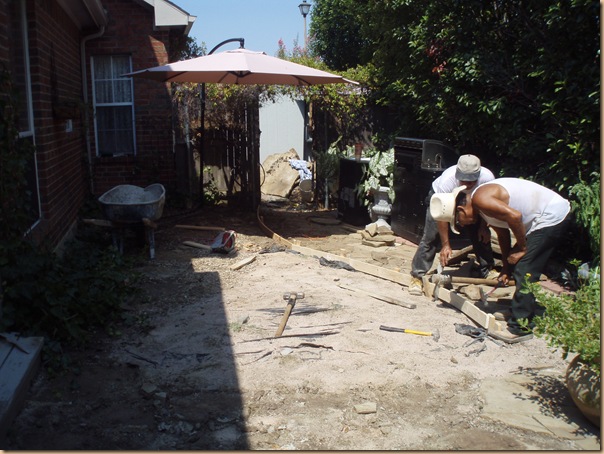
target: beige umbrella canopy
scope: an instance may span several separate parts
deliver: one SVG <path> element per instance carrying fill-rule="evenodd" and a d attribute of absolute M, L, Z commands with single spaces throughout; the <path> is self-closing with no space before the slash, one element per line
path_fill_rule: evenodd
<path fill-rule="evenodd" d="M 357 82 L 346 79 L 341 76 L 278 58 L 269 56 L 265 53 L 240 48 L 146 69 L 127 74 L 127 76 L 145 78 L 165 82 L 181 82 L 204 83 L 233 84 L 292 85 L 307 85 L 341 83 L 357 84 Z"/>
<path fill-rule="evenodd" d="M 184 82 L 204 84 L 208 83 L 227 84 L 289 85 L 302 86 L 339 83 L 358 84 L 354 81 L 346 79 L 341 76 L 278 58 L 269 56 L 263 52 L 253 51 L 243 48 L 243 39 L 231 39 L 224 42 L 215 47 L 208 55 L 133 72 L 125 75 L 131 77 L 151 79 L 161 82 Z M 249 161 L 249 180 L 253 190 L 252 205 L 255 210 L 260 200 L 260 193 L 257 143 Z M 242 47 L 214 54 L 213 50 L 228 41 L 240 41 Z M 205 84 L 202 89 L 201 125 L 204 123 Z M 202 140 L 200 154 L 203 162 L 203 144 Z M 201 193 L 203 193 L 203 179 L 200 179 Z"/>

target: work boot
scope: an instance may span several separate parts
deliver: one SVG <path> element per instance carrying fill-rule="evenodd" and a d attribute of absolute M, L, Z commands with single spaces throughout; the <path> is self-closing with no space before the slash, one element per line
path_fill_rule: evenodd
<path fill-rule="evenodd" d="M 490 331 L 489 334 L 492 337 L 498 340 L 508 343 L 515 343 L 524 342 L 529 340 L 533 338 L 533 332 L 520 329 L 516 329 L 508 325 L 507 327 L 500 331 Z"/>
<path fill-rule="evenodd" d="M 411 283 L 410 283 L 408 291 L 411 295 L 420 296 L 424 295 L 423 294 L 423 283 L 421 279 L 416 277 L 412 277 Z"/>
<path fill-rule="evenodd" d="M 503 309 L 493 313 L 494 316 L 496 320 L 501 321 L 507 321 L 512 315 L 510 310 L 508 309 Z"/>

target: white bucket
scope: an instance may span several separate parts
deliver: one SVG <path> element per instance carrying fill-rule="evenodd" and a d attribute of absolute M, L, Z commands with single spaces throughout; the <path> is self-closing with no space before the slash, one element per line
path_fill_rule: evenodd
<path fill-rule="evenodd" d="M 312 201 L 313 197 L 313 189 L 312 180 L 310 179 L 306 179 L 301 181 L 300 182 L 299 187 L 300 191 L 301 201 L 307 203 Z"/>

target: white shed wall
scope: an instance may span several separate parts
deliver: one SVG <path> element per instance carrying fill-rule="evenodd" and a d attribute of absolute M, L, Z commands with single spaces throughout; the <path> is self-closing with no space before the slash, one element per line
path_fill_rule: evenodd
<path fill-rule="evenodd" d="M 305 136 L 305 108 L 304 101 L 294 101 L 287 97 L 279 99 L 275 103 L 269 102 L 262 106 L 259 113 L 260 141 L 260 154 L 259 158 L 261 163 L 269 156 L 273 154 L 278 154 L 288 152 L 291 148 L 295 149 L 301 159 L 305 158 L 304 154 Z"/>

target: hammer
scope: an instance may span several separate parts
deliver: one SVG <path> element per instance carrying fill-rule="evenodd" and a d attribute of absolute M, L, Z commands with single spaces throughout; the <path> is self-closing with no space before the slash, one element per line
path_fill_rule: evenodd
<path fill-rule="evenodd" d="M 285 311 L 277 331 L 274 337 L 280 337 L 284 330 L 285 326 L 294 307 L 297 299 L 303 299 L 305 295 L 303 292 L 289 292 L 283 294 L 283 299 L 288 301 Z"/>
<path fill-rule="evenodd" d="M 418 335 L 425 336 L 432 336 L 435 341 L 438 342 L 440 337 L 440 334 L 438 328 L 435 333 L 430 332 L 420 331 L 415 330 L 407 329 L 392 327 L 381 325 L 380 330 L 395 332 L 405 333 Z"/>
<path fill-rule="evenodd" d="M 475 278 L 467 277 L 462 277 L 452 276 L 445 274 L 435 274 L 430 277 L 431 282 L 442 285 L 441 286 L 453 283 L 483 285 L 496 286 L 501 284 L 501 281 L 494 279 Z M 515 285 L 515 281 L 512 280 L 508 281 L 508 285 Z"/>
<path fill-rule="evenodd" d="M 481 302 L 486 306 L 488 306 L 488 298 L 496 289 L 500 287 L 504 283 L 501 281 L 497 281 L 497 284 L 487 293 L 485 293 L 481 286 L 479 289 Z"/>

